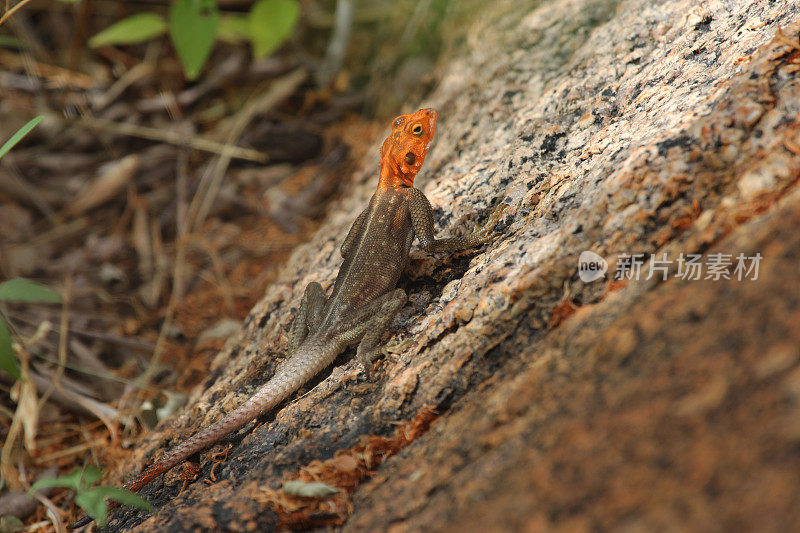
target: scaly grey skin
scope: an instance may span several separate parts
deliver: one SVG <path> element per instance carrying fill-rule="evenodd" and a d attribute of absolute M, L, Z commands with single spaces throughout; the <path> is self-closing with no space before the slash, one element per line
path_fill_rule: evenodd
<path fill-rule="evenodd" d="M 124 486 L 128 490 L 137 491 L 154 478 L 272 409 L 333 362 L 337 356 L 350 346 L 357 345 L 357 355 L 364 369 L 381 353 L 379 342 L 386 328 L 407 300 L 406 292 L 395 287 L 408 262 L 411 245 L 415 236 L 419 239 L 421 247 L 428 252 L 453 251 L 476 247 L 490 240 L 497 216 L 492 216 L 484 228 L 462 238 L 435 239 L 431 205 L 420 190 L 407 185 L 422 165 L 435 129 L 436 115 L 433 110 L 421 110 L 416 113 L 399 117 L 395 122 L 395 131 L 384 144 L 380 183 L 367 208 L 358 216 L 341 247 L 343 260 L 330 297 L 326 297 L 322 286 L 314 281 L 308 285 L 302 298 L 298 314 L 292 326 L 287 356 L 272 378 L 244 403 L 218 421 L 199 431 L 175 447 Z M 414 128 L 423 125 L 425 136 L 404 134 L 405 129 Z M 91 517 L 85 517 L 69 527 L 80 527 L 92 521 Z M 399 126 L 398 122 L 404 117 L 412 117 Z"/>

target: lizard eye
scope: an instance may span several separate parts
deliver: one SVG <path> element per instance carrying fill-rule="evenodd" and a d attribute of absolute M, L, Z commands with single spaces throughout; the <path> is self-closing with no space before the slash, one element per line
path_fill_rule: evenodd
<path fill-rule="evenodd" d="M 422 134 L 423 130 L 423 126 L 419 124 L 415 124 L 417 125 L 414 125 L 411 131 L 413 135 L 414 135 L 418 136 Z"/>
<path fill-rule="evenodd" d="M 416 161 L 416 155 L 412 152 L 408 152 L 405 157 L 406 164 L 410 166 L 411 165 L 413 165 Z"/>

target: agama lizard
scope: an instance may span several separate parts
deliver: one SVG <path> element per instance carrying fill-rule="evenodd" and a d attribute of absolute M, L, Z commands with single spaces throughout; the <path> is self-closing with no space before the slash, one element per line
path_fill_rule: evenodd
<path fill-rule="evenodd" d="M 319 283 L 313 282 L 306 287 L 298 313 L 291 328 L 287 357 L 278 367 L 273 377 L 248 400 L 218 421 L 199 431 L 175 447 L 123 486 L 135 492 L 155 478 L 199 451 L 208 447 L 276 406 L 332 363 L 336 357 L 350 346 L 357 345 L 357 356 L 365 369 L 381 352 L 379 342 L 384 331 L 407 300 L 405 291 L 395 287 L 408 262 L 411 245 L 415 235 L 426 252 L 449 252 L 476 247 L 490 240 L 496 220 L 494 215 L 485 226 L 462 238 L 435 239 L 431 205 L 422 192 L 413 186 L 415 177 L 421 168 L 434 136 L 438 113 L 432 109 L 423 109 L 414 113 L 398 116 L 393 123 L 391 132 L 382 145 L 378 186 L 367 207 L 356 219 L 341 247 L 343 260 L 330 298 Z M 72 529 L 88 524 L 92 519 L 88 516 L 71 525 Z"/>

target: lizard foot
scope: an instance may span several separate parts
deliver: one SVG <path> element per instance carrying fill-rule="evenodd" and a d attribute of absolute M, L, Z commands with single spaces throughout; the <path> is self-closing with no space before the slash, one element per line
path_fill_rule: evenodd
<path fill-rule="evenodd" d="M 483 244 L 491 242 L 498 238 L 502 233 L 496 230 L 495 227 L 500 221 L 505 212 L 506 205 L 500 202 L 492 211 L 488 220 L 481 226 L 475 228 L 468 238 L 472 239 L 475 243 Z"/>
<path fill-rule="evenodd" d="M 373 363 L 382 355 L 389 355 L 384 345 L 365 352 L 357 353 L 357 356 L 361 370 L 364 375 L 369 376 L 370 370 Z"/>
<path fill-rule="evenodd" d="M 368 376 L 372 365 L 381 355 L 388 359 L 397 360 L 399 355 L 415 343 L 414 338 L 408 338 L 394 343 L 388 343 L 365 353 L 357 354 L 361 369 L 361 372 Z"/>
<path fill-rule="evenodd" d="M 389 344 L 387 343 L 384 348 L 384 354 L 388 357 L 395 359 L 397 359 L 397 356 L 405 351 L 411 346 L 415 343 L 415 338 L 409 337 L 404 340 Z"/>

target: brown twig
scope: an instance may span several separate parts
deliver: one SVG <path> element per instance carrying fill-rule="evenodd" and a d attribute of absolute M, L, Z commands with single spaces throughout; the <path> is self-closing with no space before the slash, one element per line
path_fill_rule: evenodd
<path fill-rule="evenodd" d="M 26 4 L 32 0 L 23 0 L 9 10 L 8 8 L 6 12 L 0 19 L 0 26 L 14 13 Z M 5 6 L 8 7 L 8 1 Z"/>
<path fill-rule="evenodd" d="M 133 338 L 128 338 L 110 333 L 82 329 L 71 325 L 69 330 L 71 334 L 82 337 L 85 337 L 128 347 L 134 349 L 148 352 L 153 350 L 155 344 Z M 19 321 L 31 326 L 36 326 L 39 322 L 31 319 L 20 313 L 9 312 L 8 315 Z M 79 317 L 88 317 L 79 313 L 72 313 Z M 89 315 L 88 318 L 98 318 Z M 46 312 L 49 310 L 40 310 Z M 79 371 L 83 370 L 75 369 Z"/>
<path fill-rule="evenodd" d="M 217 251 L 211 243 L 206 238 L 199 237 L 195 239 L 196 245 L 207 254 L 211 262 L 212 270 L 221 294 L 230 313 L 234 314 L 234 299 L 232 289 L 226 278 L 222 261 Z"/>
<path fill-rule="evenodd" d="M 163 352 L 166 339 L 166 333 L 171 329 L 175 310 L 183 297 L 183 283 L 186 260 L 186 250 L 185 241 L 188 228 L 188 214 L 186 217 L 176 216 L 176 236 L 175 240 L 176 252 L 172 278 L 172 290 L 164 314 L 164 320 L 158 334 L 151 361 L 139 379 L 140 393 L 148 388 Z M 185 196 L 186 185 L 188 181 L 187 172 L 188 161 L 186 151 L 182 149 L 178 154 L 176 171 L 177 175 L 177 183 L 178 213 L 186 213 Z"/>
<path fill-rule="evenodd" d="M 67 275 L 65 282 L 64 289 L 62 311 L 60 325 L 60 333 L 58 351 L 59 363 L 56 367 L 51 383 L 39 400 L 38 409 L 41 409 L 57 386 L 60 386 L 60 380 L 64 372 L 67 356 L 67 348 L 69 328 L 69 315 L 71 299 L 72 283 L 72 275 Z"/>
<path fill-rule="evenodd" d="M 219 154 L 231 158 L 235 158 L 262 163 L 268 162 L 268 155 L 257 150 L 221 143 L 201 137 L 192 137 L 186 138 L 177 132 L 128 123 L 122 123 L 91 117 L 85 116 L 75 122 L 83 127 L 101 129 L 117 134 L 135 137 L 182 146 L 187 146 L 194 149 Z"/>
<path fill-rule="evenodd" d="M 93 99 L 93 110 L 97 112 L 101 111 L 118 98 L 128 88 L 139 81 L 153 74 L 154 70 L 153 66 L 149 63 L 143 62 L 133 67 L 127 71 L 104 92 Z"/>
<path fill-rule="evenodd" d="M 57 533 L 66 533 L 66 529 L 60 515 L 60 509 L 50 499 L 39 492 L 35 492 L 31 495 L 44 505 L 47 510 L 47 514 L 54 528 Z"/>
<path fill-rule="evenodd" d="M 107 439 L 103 437 L 56 451 L 52 453 L 35 458 L 34 463 L 38 465 L 44 465 L 61 458 L 78 454 L 95 447 L 107 445 Z"/>
<path fill-rule="evenodd" d="M 278 103 L 293 93 L 300 84 L 305 80 L 307 73 L 304 68 L 299 68 L 272 82 L 268 91 L 251 101 L 238 112 L 227 136 L 227 144 L 229 145 L 238 140 L 245 128 L 256 115 L 268 111 Z M 232 156 L 229 152 L 223 152 L 215 162 L 213 168 L 203 176 L 197 192 L 189 207 L 189 232 L 199 228 L 210 210 Z"/>
<path fill-rule="evenodd" d="M 19 173 L 15 168 L 15 172 L 0 172 L 0 192 L 20 201 L 34 206 L 45 216 L 52 225 L 57 225 L 60 221 L 57 214 L 50 206 L 48 202 L 37 188 L 33 186 L 24 178 L 18 175 Z M 9 157 L 5 158 L 14 161 L 13 154 Z"/>
<path fill-rule="evenodd" d="M 35 425 L 37 417 L 36 408 L 36 387 L 29 378 L 31 374 L 28 362 L 30 357 L 24 349 L 16 351 L 19 356 L 20 368 L 22 379 L 16 382 L 17 392 L 17 405 L 13 419 L 0 453 L 0 471 L 7 487 L 13 490 L 21 490 L 23 486 L 22 481 L 17 471 L 12 464 L 14 456 L 14 452 L 18 449 L 20 433 L 25 426 Z M 32 435 L 26 435 L 27 440 L 32 441 Z"/>
<path fill-rule="evenodd" d="M 321 65 L 316 74 L 317 87 L 322 87 L 326 86 L 332 77 L 341 70 L 342 65 L 345 58 L 348 44 L 350 40 L 350 35 L 352 30 L 354 10 L 353 0 L 337 0 L 335 12 L 335 22 L 333 31 L 327 47 L 325 56 Z"/>
<path fill-rule="evenodd" d="M 108 429 L 113 442 L 117 442 L 119 438 L 115 422 L 119 419 L 120 411 L 108 405 L 83 395 L 60 384 L 56 385 L 52 394 L 53 400 L 58 402 L 66 408 L 74 410 L 78 408 L 91 414 L 101 420 Z M 31 380 L 39 386 L 44 387 L 48 385 L 49 381 L 37 374 L 31 373 Z"/>
<path fill-rule="evenodd" d="M 0 50 L 0 62 L 11 68 L 24 68 L 27 74 L 34 77 L 46 79 L 50 83 L 60 87 L 72 87 L 82 89 L 89 89 L 95 87 L 98 82 L 89 76 L 82 73 L 34 60 L 29 53 L 18 54 L 4 50 Z"/>
<path fill-rule="evenodd" d="M 182 296 L 175 288 L 182 288 L 186 261 L 187 245 L 186 234 L 201 225 L 215 197 L 225 171 L 232 157 L 231 151 L 224 151 L 217 160 L 211 173 L 207 173 L 201 180 L 198 190 L 189 206 L 185 223 L 178 222 L 178 229 L 186 232 L 178 235 L 176 239 L 176 255 L 173 273 L 173 290 L 164 313 L 165 317 L 157 339 L 153 356 L 148 366 L 138 381 L 141 387 L 147 387 L 155 374 L 164 351 L 167 333 L 172 327 L 175 310 Z M 228 136 L 228 144 L 222 145 L 231 148 L 232 143 L 237 140 L 245 128 L 256 114 L 263 113 L 291 94 L 307 76 L 307 72 L 300 68 L 273 82 L 268 91 L 247 105 L 239 112 Z"/>
<path fill-rule="evenodd" d="M 71 69 L 75 70 L 79 65 L 82 53 L 86 48 L 86 36 L 89 26 L 89 22 L 91 18 L 93 7 L 91 0 L 83 0 L 78 7 L 79 13 L 77 16 L 77 22 L 70 47 L 69 54 L 69 60 L 68 64 Z"/>

